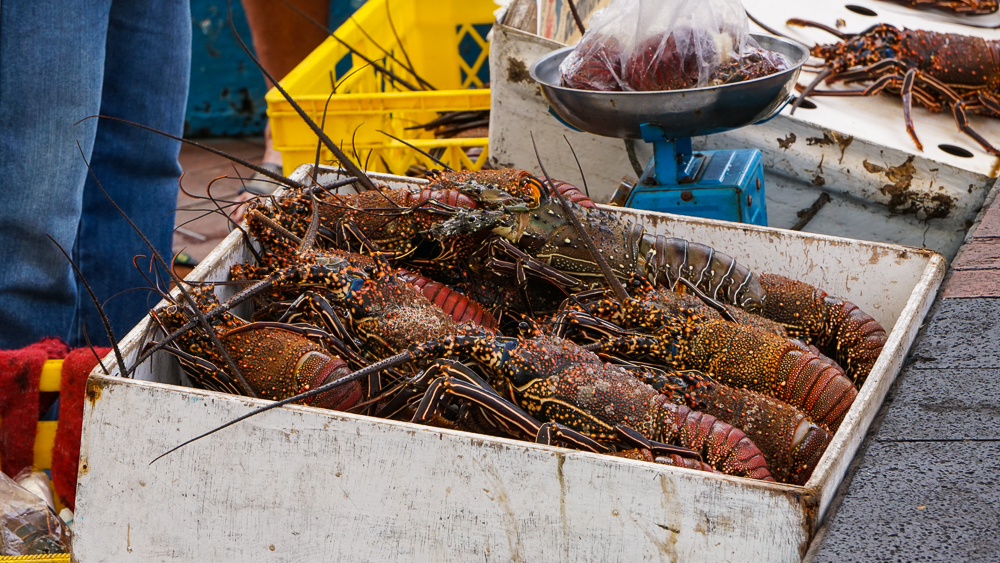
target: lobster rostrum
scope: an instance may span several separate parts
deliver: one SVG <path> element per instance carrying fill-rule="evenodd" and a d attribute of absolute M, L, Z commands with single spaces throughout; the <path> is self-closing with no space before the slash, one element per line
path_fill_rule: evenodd
<path fill-rule="evenodd" d="M 846 34 L 828 26 L 800 19 L 790 19 L 786 24 L 823 29 L 841 39 L 839 43 L 815 46 L 810 50 L 813 56 L 824 60 L 823 69 L 805 89 L 793 108 L 809 95 L 840 96 L 870 96 L 885 92 L 899 95 L 902 99 L 906 130 L 918 149 L 923 150 L 914 128 L 911 113 L 912 104 L 920 105 L 935 113 L 950 108 L 958 128 L 991 154 L 1000 155 L 1000 151 L 969 125 L 967 112 L 971 112 L 992 117 L 1000 117 L 1000 41 L 958 34 L 896 28 L 886 24 L 878 24 L 858 34 Z M 816 86 L 824 80 L 826 84 L 871 82 L 863 90 L 815 90 Z"/>

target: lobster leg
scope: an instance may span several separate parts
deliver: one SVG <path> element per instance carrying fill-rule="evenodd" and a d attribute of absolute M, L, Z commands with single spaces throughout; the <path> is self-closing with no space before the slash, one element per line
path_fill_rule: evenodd
<path fill-rule="evenodd" d="M 914 67 L 907 71 L 902 81 L 901 94 L 903 107 L 905 127 L 918 149 L 922 151 L 923 147 L 916 134 L 913 124 L 911 112 L 912 110 L 912 101 L 914 82 L 917 75 L 917 71 Z"/>
<path fill-rule="evenodd" d="M 961 100 L 953 104 L 952 109 L 955 120 L 958 127 L 961 131 L 973 139 L 987 151 L 994 155 L 1000 156 L 1000 150 L 997 149 L 976 131 L 970 126 L 964 107 L 964 101 Z"/>

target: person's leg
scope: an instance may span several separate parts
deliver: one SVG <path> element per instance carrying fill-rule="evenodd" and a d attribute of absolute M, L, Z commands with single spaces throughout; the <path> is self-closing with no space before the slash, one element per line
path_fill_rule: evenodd
<path fill-rule="evenodd" d="M 116 0 L 112 5 L 109 22 L 101 114 L 131 120 L 177 136 L 182 135 L 190 74 L 191 36 L 190 4 L 185 0 Z M 178 158 L 180 142 L 115 121 L 100 120 L 91 163 L 99 183 L 154 245 L 167 263 L 171 262 L 171 243 L 180 169 Z M 152 256 L 150 250 L 106 198 L 92 177 L 86 183 L 76 253 L 78 263 L 100 299 L 114 298 L 105 306 L 118 338 L 138 323 L 159 297 L 149 291 L 122 291 L 150 286 L 132 264 L 134 255 Z M 78 311 L 70 345 L 84 345 L 82 327 L 85 320 L 88 337 L 95 344 L 107 344 L 105 331 L 95 308 L 80 285 L 78 289 Z M 148 267 L 148 258 L 138 262 Z"/>
<path fill-rule="evenodd" d="M 76 282 L 68 261 L 45 235 L 49 234 L 66 250 L 71 252 L 76 238 L 87 171 L 77 143 L 89 159 L 98 122 L 90 120 L 73 127 L 76 121 L 98 112 L 101 102 L 101 88 L 109 2 L 69 2 L 62 0 L 39 0 L 28 2 L 0 2 L 0 256 L 4 257 L 0 274 L 0 349 L 20 348 L 47 336 L 69 337 L 76 306 Z"/>
<path fill-rule="evenodd" d="M 243 5 L 251 32 L 254 50 L 265 69 L 280 80 L 328 37 L 327 33 L 304 18 L 282 2 L 274 0 L 243 0 Z M 325 26 L 328 22 L 330 6 L 330 0 L 291 0 L 292 4 L 313 19 Z M 263 159 L 264 163 L 282 164 L 281 153 L 273 149 L 269 126 L 265 131 L 265 151 Z M 270 81 L 265 77 L 265 82 L 271 87 Z"/>

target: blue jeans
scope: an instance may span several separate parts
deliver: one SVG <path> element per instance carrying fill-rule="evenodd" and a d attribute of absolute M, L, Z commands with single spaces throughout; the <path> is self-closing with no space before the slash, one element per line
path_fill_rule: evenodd
<path fill-rule="evenodd" d="M 20 348 L 47 336 L 59 336 L 74 346 L 84 346 L 83 327 L 95 345 L 108 343 L 104 327 L 87 292 L 48 235 L 71 254 L 107 311 L 117 338 L 132 328 L 159 298 L 133 264 L 133 256 L 147 256 L 136 261 L 148 273 L 151 251 L 112 206 L 89 174 L 84 159 L 90 162 L 100 183 L 170 263 L 172 233 L 177 192 L 179 142 L 117 122 L 93 119 L 74 125 L 77 121 L 99 113 L 128 119 L 178 136 L 182 134 L 190 71 L 191 27 L 189 0 L 0 0 L 0 271 L 0 349 Z"/>

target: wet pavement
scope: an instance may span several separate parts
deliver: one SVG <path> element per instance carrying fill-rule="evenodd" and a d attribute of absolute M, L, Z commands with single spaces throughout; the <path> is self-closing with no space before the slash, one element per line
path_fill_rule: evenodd
<path fill-rule="evenodd" d="M 813 563 L 949 561 L 1000 561 L 1000 330 L 1000 201 L 996 198 L 986 208 L 953 263 L 940 294 L 910 352 L 908 359 L 867 435 L 805 560 Z"/>

